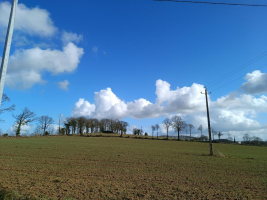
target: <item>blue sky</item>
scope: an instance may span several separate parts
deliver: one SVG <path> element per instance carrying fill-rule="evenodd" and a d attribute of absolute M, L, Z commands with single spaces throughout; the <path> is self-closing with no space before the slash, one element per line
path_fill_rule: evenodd
<path fill-rule="evenodd" d="M 97 1 L 55 1 L 25 0 L 19 2 L 16 23 L 13 39 L 8 72 L 9 76 L 4 91 L 16 106 L 15 114 L 19 114 L 22 108 L 27 107 L 38 115 L 49 115 L 56 120 L 61 113 L 66 117 L 82 115 L 89 117 L 113 117 L 128 121 L 131 126 L 142 126 L 145 130 L 150 131 L 150 126 L 161 122 L 164 118 L 179 115 L 197 128 L 201 124 L 207 126 L 203 94 L 193 98 L 203 90 L 203 86 L 208 86 L 208 90 L 212 91 L 238 78 L 238 80 L 213 92 L 210 96 L 212 125 L 217 129 L 241 139 L 245 132 L 267 139 L 265 135 L 267 124 L 266 117 L 267 105 L 265 97 L 267 89 L 263 89 L 267 84 L 266 74 L 267 67 L 261 67 L 267 64 L 267 55 L 215 85 L 207 85 L 267 51 L 267 8 L 259 7 L 224 6 L 214 5 L 159 2 L 148 0 L 122 1 L 124 0 L 112 1 L 105 0 Z M 0 1 L 0 56 L 3 51 L 8 9 L 11 1 Z M 3 131 L 9 130 L 15 121 L 9 112 L 0 117 L 6 121 L 0 125 Z M 242 3 L 265 4 L 263 0 L 256 1 L 242 1 Z M 62 88 L 58 87 L 62 81 Z M 189 100 L 194 102 L 190 105 Z"/>

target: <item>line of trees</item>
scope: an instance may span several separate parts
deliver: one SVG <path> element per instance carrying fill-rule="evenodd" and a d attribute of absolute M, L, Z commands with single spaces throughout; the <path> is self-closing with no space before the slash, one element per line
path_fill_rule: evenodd
<path fill-rule="evenodd" d="M 177 137 L 179 141 L 180 139 L 180 133 L 181 131 L 185 131 L 187 136 L 188 130 L 190 134 L 190 139 L 191 137 L 191 133 L 193 128 L 194 130 L 194 126 L 192 124 L 188 124 L 179 116 L 173 116 L 171 119 L 167 118 L 162 121 L 163 125 L 166 129 L 167 133 L 167 140 L 168 138 L 169 128 L 172 127 L 177 131 Z"/>
<path fill-rule="evenodd" d="M 151 126 L 152 130 L 152 138 L 153 140 L 154 132 L 157 131 L 157 140 L 158 138 L 158 131 L 160 127 L 159 124 L 155 124 L 157 125 L 153 125 Z"/>
<path fill-rule="evenodd" d="M 91 133 L 101 132 L 118 133 L 122 135 L 127 133 L 127 127 L 129 126 L 128 122 L 118 120 L 110 119 L 103 119 L 99 120 L 95 118 L 87 118 L 82 116 L 80 117 L 71 117 L 67 118 L 64 122 L 64 127 L 60 128 L 60 121 L 59 124 L 59 129 L 58 133 L 62 135 L 70 135 L 79 134 L 81 135 Z M 36 132 L 39 132 L 39 130 L 42 130 L 42 135 L 47 135 L 51 134 L 47 131 L 50 126 L 54 124 L 54 120 L 48 116 L 44 116 L 36 117 L 36 113 L 30 111 L 27 107 L 23 109 L 21 114 L 17 115 L 13 115 L 15 122 L 13 127 L 17 136 L 21 135 L 21 127 L 24 125 L 29 125 L 33 122 L 36 122 L 37 127 L 36 128 Z"/>
<path fill-rule="evenodd" d="M 110 119 L 103 119 L 99 120 L 95 118 L 87 118 L 82 116 L 80 117 L 70 117 L 66 119 L 64 123 L 64 128 L 60 129 L 60 134 L 64 135 L 65 134 L 67 135 L 76 134 L 76 132 L 81 135 L 91 133 L 101 132 L 106 133 L 104 132 L 115 133 L 120 133 L 122 137 L 122 134 L 126 134 L 127 130 L 128 125 L 129 126 L 128 122 L 118 120 Z"/>
<path fill-rule="evenodd" d="M 99 120 L 95 118 L 77 117 L 71 117 L 67 118 L 64 122 L 64 127 L 60 129 L 62 114 L 59 117 L 59 128 L 58 133 L 62 135 L 80 134 L 80 135 L 99 132 L 116 133 L 120 134 L 121 136 L 127 132 L 128 122 L 118 120 L 110 119 L 103 119 Z M 49 127 L 54 123 L 54 119 L 46 115 L 38 117 L 36 117 L 36 114 L 25 107 L 19 115 L 11 115 L 15 118 L 15 122 L 13 128 L 16 136 L 20 136 L 22 126 L 27 125 L 31 125 L 31 123 L 36 122 L 37 127 L 36 128 L 37 132 L 41 132 L 42 135 L 48 135 L 53 131 L 48 131 Z M 177 137 L 180 141 L 180 134 L 183 130 L 186 134 L 186 139 L 188 131 L 190 134 L 190 140 L 191 138 L 191 132 L 195 127 L 191 124 L 187 124 L 181 117 L 176 115 L 171 118 L 172 119 L 167 118 L 163 120 L 162 124 L 166 128 L 167 134 L 167 140 L 169 137 L 169 130 L 172 126 L 177 132 Z M 244 134 L 243 139 L 244 143 L 249 144 L 258 145 L 265 144 L 262 139 L 256 136 L 252 137 L 248 134 Z M 0 110 L 0 114 L 7 112 L 11 112 L 15 110 L 15 106 L 14 104 L 8 107 L 5 107 L 5 103 L 10 102 L 10 98 L 5 94 L 3 94 L 2 103 L 2 107 Z M 159 124 L 151 125 L 152 133 L 152 139 L 154 139 L 154 132 L 157 131 L 157 140 L 160 126 Z M 220 143 L 221 138 L 224 134 L 221 132 L 217 132 L 213 127 L 212 130 L 213 142 L 216 134 Z M 201 133 L 200 140 L 208 141 L 208 137 L 202 134 L 203 128 L 202 124 L 197 128 Z M 133 128 L 133 135 L 143 135 L 143 129 Z M 234 137 L 234 140 L 229 132 L 227 138 L 228 142 L 236 141 Z M 0 119 L 0 123 L 1 122 L 5 121 Z"/>
<path fill-rule="evenodd" d="M 260 138 L 255 136 L 251 137 L 248 133 L 244 134 L 243 139 L 243 141 L 246 143 L 244 144 L 259 145 L 264 145 L 265 143 L 265 146 L 267 142 L 265 142 Z"/>
<path fill-rule="evenodd" d="M 116 133 L 126 134 L 128 125 L 129 126 L 128 122 L 118 120 L 110 119 L 103 119 L 99 120 L 95 118 L 91 119 L 82 116 L 80 117 L 71 117 L 67 118 L 64 122 L 64 126 L 65 127 L 61 128 L 61 122 L 62 115 L 59 116 L 59 126 L 58 133 L 63 135 L 66 134 L 68 135 L 77 133 L 81 135 L 85 133 L 105 132 Z M 20 114 L 16 115 L 12 114 L 15 119 L 15 122 L 13 126 L 13 130 L 16 136 L 20 136 L 22 131 L 22 127 L 26 125 L 31 127 L 33 122 L 36 122 L 36 127 L 34 135 L 49 135 L 53 130 L 52 126 L 54 122 L 53 118 L 46 115 L 37 117 L 35 113 L 29 110 L 29 108 L 25 107 Z M 8 107 L 5 107 L 5 103 L 10 102 L 10 98 L 5 94 L 3 94 L 2 101 L 2 106 L 0 110 L 0 114 L 3 114 L 5 112 L 11 112 L 15 110 L 15 106 L 14 104 Z M 1 122 L 5 121 L 0 119 L 0 123 Z M 50 132 L 49 130 L 50 127 Z"/>
<path fill-rule="evenodd" d="M 196 128 L 191 124 L 187 124 L 180 116 L 174 116 L 170 119 L 168 118 L 164 119 L 162 123 L 165 128 L 166 128 L 167 136 L 167 140 L 169 137 L 168 135 L 170 127 L 172 127 L 176 130 L 178 135 L 177 136 L 178 140 L 180 140 L 180 135 L 181 131 L 184 131 L 186 133 L 186 137 L 185 137 L 187 140 L 187 134 L 189 130 L 190 135 L 190 139 L 192 139 L 191 134 L 192 129 Z M 265 143 L 261 138 L 254 136 L 252 137 L 248 134 L 244 134 L 243 138 L 243 142 L 246 144 L 259 145 L 266 145 L 266 141 Z M 221 142 L 221 138 L 224 134 L 221 132 L 216 131 L 212 126 L 212 132 L 213 142 L 217 142 L 216 141 L 214 137 L 217 135 L 218 137 L 218 142 Z M 202 141 L 208 141 L 208 137 L 203 135 L 202 133 L 203 129 L 203 127 L 201 124 L 198 128 L 198 129 L 201 133 L 201 135 L 198 139 Z M 234 142 L 235 144 L 235 136 L 234 139 L 230 133 L 227 133 L 227 139 L 224 139 L 224 141 L 230 142 Z M 155 126 L 154 125 L 151 126 L 152 130 L 152 139 L 155 130 Z M 156 126 L 158 126 L 157 130 L 159 129 L 159 125 L 157 124 Z"/>
<path fill-rule="evenodd" d="M 41 129 L 43 131 L 43 135 L 49 135 L 48 131 L 47 131 L 48 129 L 54 122 L 53 118 L 50 117 L 46 115 L 38 117 L 35 116 L 37 115 L 33 112 L 28 109 L 30 108 L 24 107 L 26 108 L 22 109 L 22 113 L 18 115 L 13 115 L 14 119 L 15 117 L 15 122 L 13 126 L 16 136 L 20 136 L 21 132 L 21 128 L 26 125 L 31 126 L 31 123 L 36 122 L 37 122 L 37 129 Z"/>

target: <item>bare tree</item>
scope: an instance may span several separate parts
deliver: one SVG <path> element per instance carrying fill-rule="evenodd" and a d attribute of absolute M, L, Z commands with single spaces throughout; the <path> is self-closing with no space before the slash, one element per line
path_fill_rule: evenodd
<path fill-rule="evenodd" d="M 82 116 L 80 117 L 78 117 L 77 120 L 78 125 L 76 126 L 78 126 L 79 134 L 82 135 L 83 135 L 83 131 L 86 123 L 86 118 Z"/>
<path fill-rule="evenodd" d="M 154 132 L 156 128 L 154 125 L 151 126 L 152 130 L 152 140 L 153 138 Z"/>
<path fill-rule="evenodd" d="M 220 132 L 218 134 L 219 141 L 220 143 L 220 139 L 223 134 Z"/>
<path fill-rule="evenodd" d="M 178 140 L 180 140 L 180 130 L 181 132 L 184 128 L 185 130 L 186 124 L 182 119 L 180 116 L 173 116 L 171 122 L 172 120 L 172 126 L 177 130 L 178 136 Z"/>
<path fill-rule="evenodd" d="M 119 127 L 121 128 L 119 128 L 121 132 L 121 136 L 120 136 L 121 138 L 124 132 L 126 135 L 127 130 L 127 126 L 129 126 L 128 122 L 123 121 L 119 121 Z"/>
<path fill-rule="evenodd" d="M 228 133 L 228 141 L 232 142 L 233 140 L 233 139 L 230 133 Z"/>
<path fill-rule="evenodd" d="M 48 135 L 54 135 L 55 131 L 53 127 L 51 126 L 49 126 L 47 131 L 45 132 L 48 133 L 50 134 Z"/>
<path fill-rule="evenodd" d="M 127 132 L 127 128 L 129 125 L 129 123 L 128 122 L 124 122 L 123 127 L 124 134 L 128 133 Z"/>
<path fill-rule="evenodd" d="M 194 130 L 194 126 L 192 124 L 188 124 L 188 127 L 190 131 L 190 141 L 191 139 L 191 132 L 193 128 Z"/>
<path fill-rule="evenodd" d="M 76 132 L 77 124 L 77 122 L 76 118 L 72 117 L 70 118 L 69 119 L 69 125 L 71 126 L 72 134 L 73 136 Z"/>
<path fill-rule="evenodd" d="M 253 136 L 251 139 L 251 144 L 256 145 L 260 145 L 260 144 L 262 141 L 263 140 L 259 137 Z"/>
<path fill-rule="evenodd" d="M 66 118 L 64 122 L 64 125 L 66 130 L 66 134 L 69 135 L 71 134 L 71 129 L 70 128 L 72 123 L 71 122 L 72 118 Z"/>
<path fill-rule="evenodd" d="M 63 135 L 67 134 L 67 132 L 66 128 L 62 127 L 61 130 L 62 131 L 58 134 Z"/>
<path fill-rule="evenodd" d="M 40 127 L 38 126 L 36 126 L 34 132 L 34 136 L 38 136 L 42 135 L 42 131 Z"/>
<path fill-rule="evenodd" d="M 116 120 L 113 119 L 111 120 L 110 121 L 110 128 L 113 133 L 116 132 L 117 132 L 117 122 L 120 120 L 114 119 Z"/>
<path fill-rule="evenodd" d="M 95 132 L 94 133 L 98 132 L 99 122 L 99 120 L 95 118 L 93 119 L 92 120 L 91 132 Z"/>
<path fill-rule="evenodd" d="M 211 132 L 212 130 L 213 139 L 214 141 L 214 136 L 217 135 L 217 131 L 213 128 L 212 128 Z"/>
<path fill-rule="evenodd" d="M 140 133 L 140 129 L 136 128 L 133 129 L 133 134 L 135 135 L 139 135 Z"/>
<path fill-rule="evenodd" d="M 249 134 L 247 133 L 248 134 L 244 134 L 243 139 L 247 144 L 249 144 L 251 140 L 251 138 Z"/>
<path fill-rule="evenodd" d="M 32 122 L 36 120 L 38 118 L 34 117 L 36 116 L 34 112 L 31 112 L 26 106 L 22 111 L 22 113 L 18 115 L 13 115 L 14 119 L 15 118 L 16 136 L 19 136 L 21 131 L 21 126 L 23 125 L 27 125 Z"/>
<path fill-rule="evenodd" d="M 111 121 L 110 119 L 101 119 L 100 122 L 100 130 L 101 132 L 110 131 L 111 127 L 110 129 Z"/>
<path fill-rule="evenodd" d="M 47 116 L 42 116 L 38 118 L 38 125 L 42 130 L 43 128 L 43 135 L 45 135 L 46 131 L 50 125 L 54 123 L 54 120 L 50 117 L 46 115 Z"/>
<path fill-rule="evenodd" d="M 160 127 L 159 124 L 156 124 L 155 127 L 157 131 L 157 140 L 158 138 L 158 131 Z"/>
<path fill-rule="evenodd" d="M 105 129 L 106 119 L 103 119 L 99 120 L 99 122 L 100 134 L 105 131 Z"/>
<path fill-rule="evenodd" d="M 86 134 L 90 133 L 89 132 L 89 128 L 90 128 L 92 123 L 91 119 L 86 119 L 85 125 L 86 129 Z"/>
<path fill-rule="evenodd" d="M 186 141 L 187 139 L 187 134 L 189 130 L 188 124 L 185 123 L 184 126 L 183 130 L 185 131 L 186 135 Z"/>
<path fill-rule="evenodd" d="M 168 138 L 168 132 L 169 128 L 172 124 L 172 121 L 168 118 L 166 118 L 163 122 L 163 124 L 165 127 L 167 131 L 167 140 Z"/>
<path fill-rule="evenodd" d="M 199 131 L 201 131 L 201 136 L 202 138 L 202 133 L 203 127 L 201 124 L 198 128 Z"/>
<path fill-rule="evenodd" d="M 7 102 L 10 102 L 10 98 L 5 94 L 4 93 L 2 97 L 1 104 L 2 105 L 1 108 L 3 109 L 0 109 L 0 114 L 4 113 L 5 112 L 11 112 L 15 110 L 15 105 L 14 104 L 6 108 L 2 108 L 3 105 Z M 0 119 L 0 122 L 3 121 L 1 122 L 5 121 Z"/>

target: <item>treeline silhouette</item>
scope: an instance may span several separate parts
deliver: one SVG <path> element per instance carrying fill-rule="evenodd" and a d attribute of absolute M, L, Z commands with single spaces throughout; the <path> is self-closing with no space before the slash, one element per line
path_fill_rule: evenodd
<path fill-rule="evenodd" d="M 106 133 L 118 133 L 122 135 L 122 134 L 126 134 L 127 130 L 128 125 L 129 126 L 128 122 L 118 120 L 110 119 L 103 119 L 99 120 L 95 118 L 87 118 L 83 116 L 79 117 L 71 117 L 67 118 L 64 124 L 64 128 L 60 128 L 59 130 L 60 134 L 64 135 L 68 135 L 72 134 L 72 135 L 76 134 L 76 132 L 81 135 L 91 133 L 95 133 L 99 132 Z"/>

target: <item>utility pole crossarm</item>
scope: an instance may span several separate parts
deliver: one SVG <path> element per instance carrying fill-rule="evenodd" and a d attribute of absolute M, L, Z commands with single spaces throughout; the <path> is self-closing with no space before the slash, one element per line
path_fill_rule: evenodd
<path fill-rule="evenodd" d="M 1 64 L 0 75 L 0 107 L 1 109 L 1 104 L 3 92 L 4 87 L 5 79 L 7 68 L 10 51 L 12 38 L 14 26 L 15 17 L 18 0 L 13 0 L 10 16 L 9 21 L 6 38 L 4 50 Z"/>

